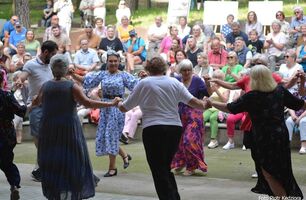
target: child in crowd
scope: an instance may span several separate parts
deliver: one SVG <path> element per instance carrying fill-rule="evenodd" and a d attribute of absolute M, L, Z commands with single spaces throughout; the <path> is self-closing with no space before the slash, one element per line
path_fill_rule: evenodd
<path fill-rule="evenodd" d="M 208 63 L 208 57 L 206 53 L 202 52 L 197 54 L 197 58 L 198 66 L 197 64 L 194 68 L 194 73 L 200 77 L 202 78 L 203 76 L 208 75 L 211 77 L 213 76 L 213 69 Z"/>
<path fill-rule="evenodd" d="M 252 54 L 254 55 L 258 53 L 262 53 L 263 46 L 263 42 L 262 41 L 257 38 L 259 38 L 258 36 L 258 32 L 254 29 L 249 32 L 249 39 L 247 43 L 247 47 L 251 50 Z"/>
<path fill-rule="evenodd" d="M 225 40 L 226 36 L 230 33 L 232 32 L 232 30 L 231 26 L 234 20 L 234 15 L 230 14 L 227 17 L 227 24 L 222 25 L 221 30 L 221 34 L 223 39 Z"/>

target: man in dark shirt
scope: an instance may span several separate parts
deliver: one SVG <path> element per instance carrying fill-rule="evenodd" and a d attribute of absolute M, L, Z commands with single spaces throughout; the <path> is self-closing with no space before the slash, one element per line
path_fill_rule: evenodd
<path fill-rule="evenodd" d="M 196 46 L 196 42 L 195 38 L 191 35 L 188 39 L 187 42 L 189 46 L 189 50 L 185 53 L 187 54 L 187 58 L 192 62 L 194 68 L 198 63 L 197 62 L 197 54 L 203 51 Z"/>
<path fill-rule="evenodd" d="M 231 26 L 232 28 L 232 32 L 227 35 L 226 38 L 226 45 L 228 50 L 233 50 L 236 37 L 242 37 L 246 44 L 248 42 L 248 38 L 247 34 L 241 31 L 241 28 L 239 22 L 233 22 Z"/>

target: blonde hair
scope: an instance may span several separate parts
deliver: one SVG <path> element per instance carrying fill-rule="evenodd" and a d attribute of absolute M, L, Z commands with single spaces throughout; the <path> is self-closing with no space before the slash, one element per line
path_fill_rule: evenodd
<path fill-rule="evenodd" d="M 251 69 L 251 73 L 250 74 L 251 80 L 250 85 L 251 83 L 251 89 L 263 92 L 270 92 L 274 90 L 276 88 L 277 84 L 273 78 L 272 73 L 266 66 L 262 65 L 256 65 Z"/>

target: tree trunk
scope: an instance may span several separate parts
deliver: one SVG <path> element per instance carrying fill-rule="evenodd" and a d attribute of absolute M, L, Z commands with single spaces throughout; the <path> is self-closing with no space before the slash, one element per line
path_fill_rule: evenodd
<path fill-rule="evenodd" d="M 29 10 L 29 0 L 14 0 L 15 2 L 15 12 L 14 14 L 18 16 L 21 24 L 28 29 L 29 28 L 30 28 L 31 23 L 30 25 Z"/>
<path fill-rule="evenodd" d="M 132 14 L 138 9 L 138 6 L 139 0 L 128 0 L 126 1 L 130 9 Z"/>

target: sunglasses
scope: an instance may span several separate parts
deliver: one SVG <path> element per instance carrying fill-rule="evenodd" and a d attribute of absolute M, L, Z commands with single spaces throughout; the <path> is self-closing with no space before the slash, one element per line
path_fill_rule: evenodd
<path fill-rule="evenodd" d="M 291 56 L 286 55 L 286 56 L 283 57 L 288 59 L 290 57 Z"/>
<path fill-rule="evenodd" d="M 230 56 L 228 56 L 227 59 L 234 59 L 236 57 Z"/>

